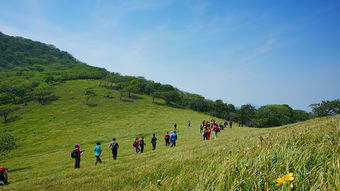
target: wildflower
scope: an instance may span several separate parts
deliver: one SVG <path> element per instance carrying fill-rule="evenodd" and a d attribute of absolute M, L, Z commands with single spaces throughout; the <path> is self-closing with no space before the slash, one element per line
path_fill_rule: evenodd
<path fill-rule="evenodd" d="M 293 173 L 288 173 L 290 174 L 284 175 L 284 179 L 287 181 L 293 181 L 294 180 Z"/>
<path fill-rule="evenodd" d="M 273 181 L 276 182 L 277 182 L 279 187 L 280 184 L 286 184 L 294 180 L 293 173 L 288 173 L 288 174 L 281 176 L 283 177 L 278 177 L 278 178 Z"/>
<path fill-rule="evenodd" d="M 282 177 L 278 177 L 280 178 L 275 179 L 276 182 L 280 184 L 283 183 L 284 183 L 285 179 Z"/>

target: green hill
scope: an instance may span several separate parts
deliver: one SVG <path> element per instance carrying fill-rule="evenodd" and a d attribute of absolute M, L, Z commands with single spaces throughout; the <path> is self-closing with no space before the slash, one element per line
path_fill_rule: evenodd
<path fill-rule="evenodd" d="M 294 173 L 293 190 L 334 190 L 339 188 L 339 137 L 340 116 L 320 118 L 286 126 L 262 129 L 243 127 L 226 128 L 217 140 L 203 142 L 198 127 L 202 121 L 211 119 L 211 117 L 191 110 L 168 107 L 161 104 L 152 104 L 152 97 L 135 94 L 135 98 L 120 102 L 118 91 L 98 87 L 99 80 L 73 80 L 58 84 L 53 92 L 61 98 L 46 105 L 41 105 L 36 102 L 29 102 L 27 106 L 12 115 L 21 117 L 11 122 L 0 124 L 1 133 L 14 135 L 17 147 L 7 154 L 0 157 L 0 164 L 10 169 L 10 185 L 0 186 L 1 190 L 161 190 L 279 190 L 272 180 L 290 172 Z M 177 148 L 168 148 L 164 146 L 163 139 L 164 132 L 172 130 L 173 123 L 177 123 L 179 139 Z M 80 169 L 73 169 L 74 163 L 69 153 L 78 142 L 85 151 Z M 117 162 L 109 159 L 109 152 L 106 145 L 115 136 L 121 145 Z M 147 145 L 145 154 L 135 154 L 132 143 L 136 136 L 145 136 Z M 103 164 L 94 165 L 95 159 L 93 149 L 97 140 L 103 143 Z M 84 88 L 92 87 L 98 96 L 90 100 L 90 106 L 84 104 Z M 157 149 L 152 152 L 150 141 L 153 132 L 159 139 Z M 187 122 L 190 118 L 193 127 L 187 128 Z M 161 180 L 161 186 L 157 186 L 157 180 Z"/>

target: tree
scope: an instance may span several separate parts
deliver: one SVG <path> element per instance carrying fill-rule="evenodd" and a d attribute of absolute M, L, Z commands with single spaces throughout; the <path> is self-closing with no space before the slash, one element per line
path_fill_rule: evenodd
<path fill-rule="evenodd" d="M 292 108 L 291 108 L 287 105 L 264 105 L 266 106 L 262 106 L 257 110 L 256 115 L 255 122 L 257 127 L 267 127 L 284 125 L 292 122 Z"/>
<path fill-rule="evenodd" d="M 86 88 L 84 93 L 85 97 L 86 104 L 87 106 L 90 99 L 91 98 L 95 97 L 96 95 L 93 89 L 91 88 Z"/>
<path fill-rule="evenodd" d="M 307 112 L 302 110 L 293 110 L 293 122 L 294 122 L 304 121 L 310 119 L 311 116 L 310 113 Z"/>
<path fill-rule="evenodd" d="M 7 92 L 0 92 L 0 105 L 3 104 L 7 104 L 14 103 L 15 97 L 16 96 L 11 93 Z"/>
<path fill-rule="evenodd" d="M 253 119 L 255 116 L 256 108 L 250 104 L 245 104 L 247 105 L 242 105 L 240 109 L 238 111 L 237 109 L 237 114 L 240 121 L 242 125 L 245 124 L 249 126 L 252 126 L 253 124 Z"/>
<path fill-rule="evenodd" d="M 180 101 L 181 99 L 181 98 L 180 94 L 176 91 L 169 91 L 167 92 L 163 92 L 161 93 L 161 97 L 165 100 L 166 104 L 170 104 L 171 102 L 175 102 L 175 103 Z"/>
<path fill-rule="evenodd" d="M 52 93 L 52 88 L 53 90 L 52 86 L 51 86 L 46 83 L 42 83 L 37 87 L 33 90 L 34 94 L 38 100 L 40 104 L 45 104 L 46 102 L 50 97 Z"/>
<path fill-rule="evenodd" d="M 327 101 L 322 101 L 321 103 L 315 104 L 311 104 L 310 107 L 311 107 L 314 114 L 318 117 L 320 117 L 324 116 L 340 114 L 340 99 L 335 99 L 337 100 Z"/>
<path fill-rule="evenodd" d="M 161 98 L 161 92 L 153 92 L 152 94 L 151 92 L 152 102 L 153 103 L 155 103 L 155 98 Z"/>
<path fill-rule="evenodd" d="M 5 124 L 8 120 L 8 115 L 13 112 L 18 110 L 22 107 L 20 106 L 11 104 L 8 104 L 4 105 L 0 105 L 0 115 L 2 115 L 4 119 Z"/>

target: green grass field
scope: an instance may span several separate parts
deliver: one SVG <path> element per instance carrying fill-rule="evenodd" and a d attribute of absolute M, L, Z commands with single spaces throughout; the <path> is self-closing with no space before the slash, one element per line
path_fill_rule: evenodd
<path fill-rule="evenodd" d="M 4 156 L 0 156 L 0 165 L 10 168 L 10 185 L 0 186 L 0 190 L 281 190 L 339 190 L 340 186 L 339 180 L 340 150 L 339 144 L 340 134 L 340 116 L 321 118 L 275 128 L 258 129 L 245 127 L 236 127 L 222 131 L 218 139 L 204 142 L 199 132 L 199 124 L 204 120 L 210 120 L 211 116 L 185 109 L 172 108 L 159 104 L 153 104 L 150 97 L 142 95 L 131 101 L 119 101 L 119 92 L 98 87 L 99 80 L 77 80 L 59 84 L 55 90 L 55 94 L 61 97 L 58 100 L 46 105 L 40 105 L 36 102 L 30 103 L 23 109 L 14 114 L 21 117 L 9 123 L 0 125 L 0 132 L 15 135 L 17 148 Z M 166 131 L 172 130 L 173 123 L 177 123 L 179 140 L 176 148 L 165 148 L 163 137 Z M 70 153 L 77 142 L 84 151 L 80 169 L 74 169 L 74 161 L 70 157 Z M 120 147 L 117 161 L 109 160 L 108 144 L 113 137 L 117 137 Z M 132 145 L 134 137 L 146 137 L 146 152 L 142 154 L 135 154 Z M 98 95 L 90 101 L 93 106 L 86 106 L 83 94 L 85 87 L 93 87 Z M 103 145 L 102 164 L 94 165 L 95 159 L 93 149 L 98 140 Z M 272 180 L 290 172 L 294 173 L 294 179 L 290 184 L 277 185 Z M 153 132 L 158 138 L 157 150 L 152 151 L 150 141 Z M 190 118 L 193 127 L 187 128 L 187 122 Z M 157 186 L 157 180 L 161 180 L 161 186 Z M 112 95 L 113 99 L 106 96 Z"/>

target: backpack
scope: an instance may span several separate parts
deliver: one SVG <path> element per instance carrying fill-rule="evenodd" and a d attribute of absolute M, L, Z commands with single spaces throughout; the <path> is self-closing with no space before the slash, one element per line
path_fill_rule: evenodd
<path fill-rule="evenodd" d="M 112 145 L 112 150 L 117 150 L 117 143 L 112 143 L 112 144 L 111 147 Z"/>
<path fill-rule="evenodd" d="M 136 147 L 137 144 L 135 140 L 133 143 L 133 147 Z"/>
<path fill-rule="evenodd" d="M 71 158 L 76 158 L 77 154 L 76 150 L 73 150 L 71 153 Z"/>

